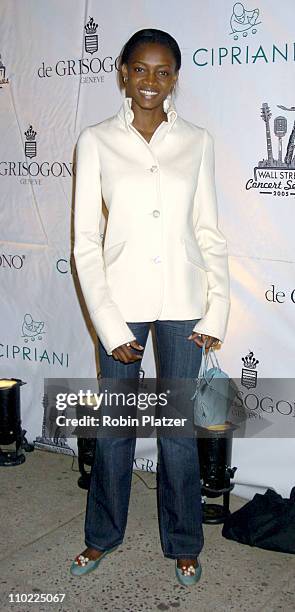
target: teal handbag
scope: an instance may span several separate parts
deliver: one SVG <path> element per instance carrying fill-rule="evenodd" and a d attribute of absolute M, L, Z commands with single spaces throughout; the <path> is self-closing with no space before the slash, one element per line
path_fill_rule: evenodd
<path fill-rule="evenodd" d="M 202 359 L 201 364 L 196 382 L 196 390 L 191 400 L 194 401 L 193 411 L 194 415 L 194 425 L 205 428 L 212 425 L 217 425 L 224 424 L 227 419 L 234 399 L 238 391 L 237 387 L 229 376 L 220 367 L 215 352 L 212 347 L 208 350 L 207 355 L 203 344 L 202 351 Z M 210 358 L 212 367 L 208 368 Z"/>

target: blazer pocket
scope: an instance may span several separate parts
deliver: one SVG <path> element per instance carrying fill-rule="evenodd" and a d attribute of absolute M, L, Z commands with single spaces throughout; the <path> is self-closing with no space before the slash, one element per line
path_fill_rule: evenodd
<path fill-rule="evenodd" d="M 210 271 L 210 269 L 205 264 L 202 256 L 196 243 L 190 239 L 186 238 L 182 238 L 185 248 L 186 257 L 189 262 L 197 266 L 206 271 Z"/>
<path fill-rule="evenodd" d="M 126 243 L 126 241 L 122 241 L 106 248 L 103 252 L 104 261 L 107 267 L 108 267 L 114 263 L 115 263 L 122 253 L 125 247 Z"/>

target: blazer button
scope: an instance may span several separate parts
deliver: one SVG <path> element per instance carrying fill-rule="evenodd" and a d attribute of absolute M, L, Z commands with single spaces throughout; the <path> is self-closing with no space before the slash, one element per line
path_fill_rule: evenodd
<path fill-rule="evenodd" d="M 161 263 L 161 257 L 159 256 L 157 256 L 153 258 L 154 263 Z"/>
<path fill-rule="evenodd" d="M 159 168 L 155 165 L 154 165 L 150 168 L 150 172 L 156 172 L 158 169 Z"/>
<path fill-rule="evenodd" d="M 154 210 L 152 214 L 153 214 L 154 217 L 159 217 L 160 215 L 160 211 L 158 210 Z"/>

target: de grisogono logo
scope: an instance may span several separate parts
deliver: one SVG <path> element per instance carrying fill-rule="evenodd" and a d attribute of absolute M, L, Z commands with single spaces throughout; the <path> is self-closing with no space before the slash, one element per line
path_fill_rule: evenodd
<path fill-rule="evenodd" d="M 154 462 L 152 459 L 143 457 L 135 457 L 134 460 L 134 465 L 135 469 L 147 472 L 151 472 L 154 471 Z"/>
<path fill-rule="evenodd" d="M 101 37 L 99 33 L 100 28 L 92 16 L 84 26 L 84 52 L 90 56 L 83 56 L 82 58 L 66 59 L 60 59 L 53 65 L 47 65 L 44 60 L 37 70 L 38 78 L 51 78 L 55 76 L 60 77 L 75 77 L 80 76 L 80 84 L 92 84 L 103 83 L 107 75 L 119 69 L 119 57 L 114 57 L 111 55 L 101 57 L 101 53 L 98 54 L 101 44 Z"/>
<path fill-rule="evenodd" d="M 207 47 L 205 43 L 194 51 L 192 57 L 194 66 L 199 69 L 221 68 L 225 65 L 239 65 L 284 62 L 295 61 L 295 41 L 279 41 L 269 42 L 265 45 L 261 44 L 257 39 L 257 32 L 259 35 L 261 22 L 260 10 L 240 2 L 235 2 L 232 6 L 231 12 L 228 12 L 224 31 L 226 36 L 231 38 L 233 44 L 229 45 L 226 40 L 222 45 L 214 47 Z"/>
<path fill-rule="evenodd" d="M 4 269 L 11 270 L 21 270 L 23 267 L 26 257 L 25 255 L 13 254 L 6 254 L 2 252 L 0 255 L 0 270 Z"/>
<path fill-rule="evenodd" d="M 43 347 L 42 342 L 46 333 L 45 326 L 45 322 L 36 319 L 28 311 L 24 316 L 21 325 L 21 336 L 23 340 L 23 345 L 6 343 L 8 344 L 0 343 L 0 358 L 5 358 L 9 360 L 19 360 L 27 362 L 36 362 L 50 366 L 55 366 L 57 365 L 63 368 L 69 368 L 69 355 L 67 352 L 50 350 Z"/>
<path fill-rule="evenodd" d="M 57 161 L 41 161 L 37 160 L 31 161 L 14 161 L 0 161 L 0 177 L 8 176 L 14 178 L 19 176 L 21 184 L 28 184 L 41 185 L 41 179 L 50 177 L 59 178 L 71 178 L 75 174 L 74 169 L 73 162 Z M 24 133 L 25 138 L 24 145 L 24 155 L 28 160 L 32 160 L 38 156 L 37 143 L 36 137 L 37 133 L 31 124 Z"/>
<path fill-rule="evenodd" d="M 0 56 L 0 89 L 2 89 L 5 84 L 6 86 L 9 82 L 8 78 L 6 78 L 6 68 L 1 59 L 1 53 Z"/>
<path fill-rule="evenodd" d="M 288 120 L 286 116 L 279 114 L 275 116 L 271 123 L 272 114 L 268 103 L 263 103 L 261 109 L 261 118 L 263 122 L 265 130 L 265 157 L 255 166 L 253 171 L 254 177 L 249 179 L 246 184 L 246 190 L 256 189 L 261 195 L 267 195 L 283 197 L 295 196 L 295 121 L 291 121 L 291 127 L 288 126 Z M 280 110 L 291 112 L 295 112 L 295 107 L 286 107 L 282 105 L 276 105 Z"/>
<path fill-rule="evenodd" d="M 273 430 L 270 427 L 271 437 L 277 437 L 275 428 L 276 418 L 283 418 L 286 423 L 286 432 L 289 432 L 291 423 L 288 419 L 290 416 L 293 420 L 295 416 L 295 406 L 294 397 L 290 398 L 281 395 L 282 391 L 285 386 L 280 385 L 280 379 L 260 377 L 258 381 L 257 365 L 259 361 L 255 356 L 253 350 L 249 350 L 248 354 L 242 358 L 243 364 L 241 375 L 241 386 L 247 389 L 247 391 L 241 388 L 237 391 L 232 407 L 232 412 L 233 416 L 241 416 L 240 423 L 246 419 L 257 420 L 263 420 L 267 426 L 273 426 Z M 292 382 L 292 388 L 288 384 L 286 393 L 294 390 L 294 385 Z M 267 415 L 275 415 L 275 419 L 268 419 Z"/>

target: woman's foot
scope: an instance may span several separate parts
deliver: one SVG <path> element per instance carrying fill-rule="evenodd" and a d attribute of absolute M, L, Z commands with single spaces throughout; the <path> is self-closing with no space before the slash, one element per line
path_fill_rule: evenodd
<path fill-rule="evenodd" d="M 177 568 L 181 570 L 182 570 L 182 574 L 186 576 L 194 576 L 199 565 L 198 561 L 195 557 L 194 559 L 177 559 Z"/>
<path fill-rule="evenodd" d="M 192 586 L 200 580 L 202 572 L 202 568 L 201 565 L 196 558 L 192 559 L 186 559 L 182 558 L 175 561 L 175 570 L 178 581 L 181 585 L 188 586 Z"/>
<path fill-rule="evenodd" d="M 94 570 L 99 566 L 101 560 L 108 554 L 114 551 L 119 546 L 115 546 L 115 547 L 102 551 L 88 547 L 81 553 L 75 558 L 71 565 L 70 570 L 71 574 L 75 576 L 80 576 L 85 575 Z"/>
<path fill-rule="evenodd" d="M 88 547 L 81 553 L 76 557 L 74 562 L 76 565 L 85 566 L 88 561 L 95 561 L 102 555 L 104 551 L 100 551 L 96 549 L 89 547 Z"/>

